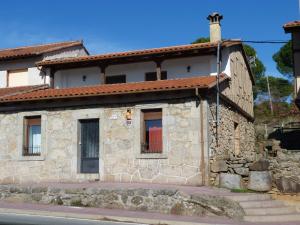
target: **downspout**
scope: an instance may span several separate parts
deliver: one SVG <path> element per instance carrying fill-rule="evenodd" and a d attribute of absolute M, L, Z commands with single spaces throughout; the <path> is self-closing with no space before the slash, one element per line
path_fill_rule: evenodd
<path fill-rule="evenodd" d="M 200 137 L 200 154 L 201 154 L 200 158 L 200 162 L 199 169 L 200 167 L 202 182 L 201 180 L 202 185 L 205 185 L 206 183 L 206 170 L 205 161 L 204 156 L 205 158 L 204 147 L 204 117 L 203 106 L 203 102 L 199 93 L 199 89 L 197 88 L 196 87 L 195 92 L 196 96 L 200 106 L 200 127 L 200 133 L 199 131 Z"/>
<path fill-rule="evenodd" d="M 218 148 L 219 143 L 219 139 L 218 134 L 220 120 L 219 122 L 219 115 L 220 97 L 220 87 L 219 83 L 220 79 L 221 63 L 221 49 L 222 41 L 220 41 L 218 42 L 217 51 L 217 83 L 216 87 L 217 91 L 216 102 L 216 143 Z"/>

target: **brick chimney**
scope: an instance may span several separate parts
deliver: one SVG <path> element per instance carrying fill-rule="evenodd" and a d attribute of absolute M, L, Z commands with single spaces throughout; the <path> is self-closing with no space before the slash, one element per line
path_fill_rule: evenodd
<path fill-rule="evenodd" d="M 206 18 L 210 21 L 210 42 L 215 42 L 220 41 L 222 40 L 221 33 L 221 26 L 220 22 L 223 18 L 223 16 L 217 12 L 215 12 L 211 14 Z"/>

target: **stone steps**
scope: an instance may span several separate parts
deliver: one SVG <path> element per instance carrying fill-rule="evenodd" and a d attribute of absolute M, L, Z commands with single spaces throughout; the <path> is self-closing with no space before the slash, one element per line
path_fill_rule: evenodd
<path fill-rule="evenodd" d="M 256 201 L 267 200 L 271 200 L 271 196 L 267 194 L 245 194 L 241 195 L 237 195 L 225 196 L 225 197 L 235 201 L 241 202 L 244 201 Z"/>
<path fill-rule="evenodd" d="M 259 208 L 272 207 L 276 207 L 285 206 L 285 204 L 283 202 L 274 200 L 260 200 L 258 201 L 244 201 L 240 202 L 240 204 L 244 209 L 251 208 Z"/>
<path fill-rule="evenodd" d="M 244 210 L 247 216 L 248 215 L 272 215 L 289 214 L 296 213 L 296 208 L 294 207 L 282 206 L 284 207 L 280 207 L 264 208 L 245 208 Z"/>
<path fill-rule="evenodd" d="M 296 207 L 287 205 L 282 201 L 276 200 L 272 200 L 271 195 L 265 194 L 236 194 L 238 195 L 226 196 L 232 200 L 239 202 L 240 206 L 243 208 L 245 213 L 244 220 L 250 222 L 298 222 L 298 220 L 300 225 L 300 213 L 296 211 Z"/>

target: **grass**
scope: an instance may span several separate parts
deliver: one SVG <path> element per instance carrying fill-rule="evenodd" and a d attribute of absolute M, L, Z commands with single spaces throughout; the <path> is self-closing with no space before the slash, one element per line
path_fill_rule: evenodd
<path fill-rule="evenodd" d="M 231 192 L 236 193 L 257 193 L 255 191 L 247 189 L 231 189 Z"/>

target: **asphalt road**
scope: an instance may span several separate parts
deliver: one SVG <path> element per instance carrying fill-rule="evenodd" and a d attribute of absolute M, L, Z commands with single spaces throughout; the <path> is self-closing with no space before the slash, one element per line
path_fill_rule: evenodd
<path fill-rule="evenodd" d="M 30 215 L 24 214 L 4 213 L 0 213 L 0 225 L 143 225 L 141 224 L 131 223 L 121 222 L 101 221 L 97 220 L 81 219 L 72 218 L 68 218 L 49 216 L 44 216 Z"/>

